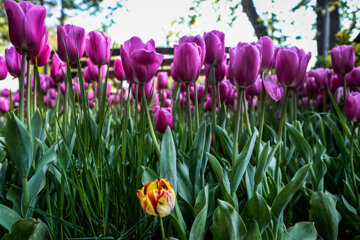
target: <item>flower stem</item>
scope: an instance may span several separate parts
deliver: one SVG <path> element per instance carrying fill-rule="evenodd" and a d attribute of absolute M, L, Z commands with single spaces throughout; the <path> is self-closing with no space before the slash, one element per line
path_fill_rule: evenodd
<path fill-rule="evenodd" d="M 233 137 L 234 135 L 233 146 L 233 163 L 235 163 L 237 156 L 238 146 L 238 135 L 240 122 L 241 110 L 242 112 L 241 105 L 242 105 L 241 103 L 242 95 L 244 91 L 243 89 L 239 88 L 238 91 L 237 107 L 235 119 L 235 123 L 234 132 Z"/>
<path fill-rule="evenodd" d="M 27 80 L 26 97 L 26 110 L 27 120 L 29 128 L 30 130 L 31 118 L 31 86 L 30 69 L 30 57 L 26 57 L 28 58 L 26 59 L 28 68 L 27 73 Z"/>
<path fill-rule="evenodd" d="M 100 111 L 101 106 L 101 102 L 103 89 L 102 80 L 101 69 L 101 65 L 99 65 L 98 68 L 98 98 L 99 106 L 98 104 L 99 110 Z"/>
<path fill-rule="evenodd" d="M 195 131 L 197 131 L 199 127 L 199 115 L 198 106 L 197 91 L 197 85 L 195 81 L 194 84 L 194 96 L 195 100 L 194 98 L 195 102 Z"/>
<path fill-rule="evenodd" d="M 346 82 L 346 78 L 345 74 L 342 75 L 343 83 L 343 98 L 344 96 L 343 101 L 343 111 L 345 114 L 345 108 L 347 97 L 347 93 L 346 89 L 347 87 Z"/>
<path fill-rule="evenodd" d="M 356 195 L 357 200 L 359 201 L 359 195 L 357 190 L 356 177 L 354 168 L 353 157 L 353 145 L 355 133 L 355 131 L 358 125 L 357 123 L 353 123 L 355 124 L 353 125 L 350 140 L 350 147 L 349 152 L 350 150 L 350 154 L 349 159 L 350 157 L 351 176 L 352 178 L 354 191 Z"/>
<path fill-rule="evenodd" d="M 211 94 L 212 108 L 212 122 L 213 130 L 212 130 L 215 134 L 216 130 L 216 124 L 217 126 L 216 117 L 216 90 L 215 75 L 214 77 L 215 72 L 213 68 L 210 72 L 211 77 L 210 80 L 212 84 Z"/>
<path fill-rule="evenodd" d="M 159 216 L 160 220 L 160 224 L 162 237 L 162 240 L 165 240 L 165 236 L 163 224 L 162 217 Z"/>
<path fill-rule="evenodd" d="M 260 154 L 260 148 L 262 139 L 263 131 L 264 120 L 265 112 L 265 104 L 267 95 L 266 92 L 263 81 L 262 83 L 261 98 L 260 116 L 259 129 L 259 135 L 257 143 L 257 148 L 256 146 L 257 151 L 257 155 L 259 158 Z"/>
<path fill-rule="evenodd" d="M 23 176 L 22 181 L 23 194 L 24 200 L 23 202 L 24 206 L 23 204 L 24 212 L 24 217 L 27 217 L 28 210 L 30 202 L 29 195 L 28 184 L 27 179 L 28 178 L 24 177 Z"/>
<path fill-rule="evenodd" d="M 146 115 L 150 131 L 150 134 L 154 143 L 156 152 L 159 158 L 160 158 L 161 153 L 159 145 L 154 131 L 150 115 L 148 108 L 146 95 L 145 91 L 144 84 L 141 84 L 140 86 L 141 88 L 142 100 L 144 103 Z"/>
<path fill-rule="evenodd" d="M 23 50 L 22 55 L 21 72 L 19 79 L 19 92 L 20 96 L 19 109 L 19 117 L 22 123 L 23 121 L 24 123 L 24 81 L 26 64 L 26 60 L 27 54 L 26 50 Z"/>
<path fill-rule="evenodd" d="M 249 123 L 248 108 L 246 106 L 246 101 L 245 94 L 243 94 L 243 104 L 245 115 L 245 120 L 249 135 L 251 136 L 252 134 L 250 122 Z"/>
<path fill-rule="evenodd" d="M 190 148 L 192 145 L 193 140 L 192 131 L 193 133 L 192 128 L 192 119 L 191 114 L 190 97 L 190 90 L 189 83 L 186 83 L 186 91 L 187 103 L 187 107 L 188 123 L 189 139 Z"/>
<path fill-rule="evenodd" d="M 210 82 L 208 78 L 208 80 L 206 82 L 204 91 L 201 99 L 200 106 L 200 111 L 202 114 L 204 104 L 206 99 L 206 97 L 208 90 Z M 210 70 L 210 76 L 211 74 L 211 73 L 214 69 L 214 64 L 212 64 Z"/>
<path fill-rule="evenodd" d="M 285 121 L 287 105 L 288 100 L 290 91 L 285 86 L 285 98 L 282 107 L 280 122 L 279 127 L 278 137 L 278 141 L 279 143 L 282 139 L 282 135 L 283 127 Z M 275 175 L 275 182 L 279 187 L 278 183 L 279 179 L 280 157 L 281 159 L 281 146 L 278 151 L 278 156 L 276 160 Z"/>

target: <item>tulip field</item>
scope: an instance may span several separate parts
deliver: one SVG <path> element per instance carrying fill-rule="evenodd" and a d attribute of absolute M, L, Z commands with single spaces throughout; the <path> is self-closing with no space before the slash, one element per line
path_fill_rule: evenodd
<path fill-rule="evenodd" d="M 57 27 L 57 49 L 51 49 L 46 26 L 46 8 L 26 1 L 18 2 L 7 0 L 4 6 L 8 21 L 9 38 L 12 46 L 6 49 L 4 57 L 0 56 L 0 80 L 10 75 L 19 82 L 19 91 L 0 90 L 0 240 L 91 239 L 176 239 L 313 240 L 360 239 L 360 132 L 358 126 L 360 119 L 360 67 L 355 64 L 360 52 L 352 45 L 340 45 L 330 50 L 332 68 L 310 68 L 309 61 L 314 55 L 298 46 L 279 47 L 267 35 L 252 43 L 240 42 L 227 48 L 225 33 L 215 30 L 196 36 L 182 36 L 173 48 L 171 68 L 163 68 L 164 55 L 158 53 L 153 40 L 144 41 L 135 36 L 121 44 L 119 56 L 114 56 L 111 38 L 106 33 L 98 31 L 86 32 L 82 27 L 69 24 Z M 49 66 L 49 74 L 42 73 L 44 64 Z"/>

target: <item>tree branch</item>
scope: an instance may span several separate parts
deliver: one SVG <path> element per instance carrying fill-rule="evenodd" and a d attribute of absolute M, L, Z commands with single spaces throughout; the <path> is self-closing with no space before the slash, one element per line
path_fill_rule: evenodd
<path fill-rule="evenodd" d="M 260 17 L 256 11 L 256 9 L 252 0 L 243 0 L 241 1 L 243 8 L 243 12 L 245 12 L 254 29 L 255 33 L 258 38 L 268 35 L 267 29 L 265 26 L 264 22 Z"/>

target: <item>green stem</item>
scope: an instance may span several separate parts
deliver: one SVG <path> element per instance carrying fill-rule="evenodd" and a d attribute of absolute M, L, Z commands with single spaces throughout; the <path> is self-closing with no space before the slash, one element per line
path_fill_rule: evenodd
<path fill-rule="evenodd" d="M 194 90 L 195 106 L 195 131 L 197 131 L 199 127 L 199 115 L 198 106 L 197 91 L 197 85 L 195 81 L 194 84 Z"/>
<path fill-rule="evenodd" d="M 159 216 L 160 220 L 160 224 L 162 237 L 162 240 L 165 240 L 165 236 L 163 224 L 162 217 Z"/>
<path fill-rule="evenodd" d="M 211 76 L 210 80 L 212 84 L 211 94 L 212 110 L 212 122 L 213 130 L 212 130 L 215 134 L 216 128 L 216 87 L 215 78 L 214 74 L 215 72 L 214 70 L 210 72 Z"/>
<path fill-rule="evenodd" d="M 27 217 L 29 205 L 30 203 L 29 194 L 27 178 L 25 177 L 23 177 L 22 180 L 23 196 L 24 202 L 23 200 L 24 215 L 25 219 Z"/>
<path fill-rule="evenodd" d="M 246 127 L 247 125 L 248 132 L 250 136 L 252 135 L 251 126 L 249 120 L 248 112 L 248 108 L 246 106 L 246 101 L 245 94 L 243 94 L 243 104 L 245 115 Z"/>
<path fill-rule="evenodd" d="M 192 119 L 191 114 L 190 97 L 190 90 L 189 83 L 186 83 L 186 91 L 187 103 L 187 107 L 188 123 L 189 139 L 190 148 L 192 145 L 193 139 L 192 132 L 193 134 L 192 127 Z"/>
<path fill-rule="evenodd" d="M 69 84 L 67 80 L 68 79 L 64 79 L 65 83 L 65 90 L 64 103 L 63 120 L 63 131 L 65 134 L 67 130 L 68 108 L 69 89 Z"/>
<path fill-rule="evenodd" d="M 207 79 L 205 86 L 205 88 L 201 99 L 200 106 L 200 113 L 204 112 L 203 111 L 203 107 L 206 99 L 206 97 L 208 90 L 210 82 L 210 79 Z M 213 69 L 214 71 L 214 64 L 212 64 L 210 69 L 210 73 L 209 76 L 213 75 L 212 74 Z"/>
<path fill-rule="evenodd" d="M 60 97 L 61 91 L 60 93 L 61 88 L 60 87 L 60 83 L 57 83 L 57 92 L 56 107 L 55 113 L 56 115 L 57 120 L 59 115 L 60 115 L 59 110 L 60 101 Z M 55 138 L 57 142 L 58 130 L 58 123 L 56 120 L 55 127 Z"/>
<path fill-rule="evenodd" d="M 323 94 L 323 112 L 326 112 L 327 110 L 327 97 L 326 93 L 327 93 L 325 89 L 324 88 L 322 92 Z"/>
<path fill-rule="evenodd" d="M 345 108 L 347 97 L 347 92 L 346 90 L 347 86 L 346 82 L 346 78 L 345 74 L 342 75 L 343 83 L 343 111 L 345 114 Z"/>
<path fill-rule="evenodd" d="M 122 116 L 123 110 L 123 81 L 120 81 L 120 94 L 121 92 L 120 97 L 120 112 Z"/>
<path fill-rule="evenodd" d="M 279 143 L 282 139 L 282 135 L 283 127 L 285 121 L 287 105 L 288 100 L 290 91 L 285 86 L 285 98 L 282 107 L 280 122 L 279 127 L 278 137 L 278 141 Z M 279 177 L 280 159 L 281 157 L 281 146 L 278 151 L 278 156 L 276 160 L 275 174 L 275 178 L 277 186 L 280 186 L 278 185 Z"/>
<path fill-rule="evenodd" d="M 28 68 L 27 73 L 27 80 L 26 97 L 26 110 L 27 120 L 29 128 L 30 130 L 31 118 L 31 111 L 30 113 L 31 107 L 31 87 L 30 70 L 30 57 L 26 57 L 28 58 L 26 59 Z"/>
<path fill-rule="evenodd" d="M 33 95 L 33 99 L 32 114 L 34 113 L 37 107 L 37 80 L 35 78 L 36 77 L 35 74 L 35 69 L 38 68 L 37 57 L 35 59 L 34 72 L 34 84 Z"/>
<path fill-rule="evenodd" d="M 19 117 L 22 123 L 23 121 L 24 123 L 24 81 L 26 64 L 26 60 L 27 54 L 26 50 L 23 50 L 22 55 L 21 73 L 19 79 L 19 95 L 20 100 L 19 105 Z"/>
<path fill-rule="evenodd" d="M 144 84 L 141 84 L 140 86 L 141 88 L 142 100 L 144 103 L 146 115 L 150 131 L 150 134 L 154 143 L 156 152 L 159 158 L 160 158 L 161 153 L 159 145 L 154 131 L 150 115 L 148 108 L 146 95 L 145 91 Z"/>
<path fill-rule="evenodd" d="M 99 65 L 98 68 L 98 98 L 99 106 L 98 104 L 99 110 L 100 111 L 101 106 L 101 102 L 103 89 L 102 80 L 101 69 L 101 65 Z"/>
<path fill-rule="evenodd" d="M 237 156 L 238 146 L 238 137 L 240 121 L 241 111 L 241 103 L 242 95 L 244 91 L 243 89 L 239 88 L 238 91 L 237 107 L 235 119 L 235 123 L 234 132 L 233 137 L 234 135 L 233 144 L 233 164 L 235 163 Z"/>
<path fill-rule="evenodd" d="M 292 97 L 293 105 L 292 110 L 293 108 L 293 122 L 295 123 L 297 120 L 297 95 L 295 91 L 293 91 Z"/>
<path fill-rule="evenodd" d="M 260 115 L 259 130 L 259 135 L 257 143 L 257 155 L 259 158 L 260 154 L 260 148 L 262 139 L 263 131 L 264 120 L 265 112 L 265 104 L 267 95 L 266 92 L 263 82 L 262 81 L 261 100 L 260 111 L 261 111 Z"/>
<path fill-rule="evenodd" d="M 353 123 L 355 124 L 353 125 L 350 139 L 350 147 L 349 152 L 350 150 L 350 154 L 349 159 L 350 157 L 351 176 L 352 178 L 354 191 L 356 195 L 357 200 L 359 201 L 359 195 L 357 190 L 356 177 L 354 168 L 353 157 L 353 144 L 354 140 L 355 132 L 356 129 L 358 124 L 357 123 Z"/>

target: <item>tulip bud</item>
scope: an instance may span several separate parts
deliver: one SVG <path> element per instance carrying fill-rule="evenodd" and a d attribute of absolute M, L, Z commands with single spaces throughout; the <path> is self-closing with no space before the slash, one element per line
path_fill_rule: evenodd
<path fill-rule="evenodd" d="M 174 122 L 173 118 L 172 109 L 168 107 L 169 108 L 159 108 L 155 113 L 155 121 L 157 130 L 161 133 L 165 133 L 167 126 L 169 126 L 172 131 L 174 127 Z"/>
<path fill-rule="evenodd" d="M 0 80 L 4 80 L 7 77 L 8 71 L 6 64 L 6 61 L 4 57 L 0 56 Z"/>
<path fill-rule="evenodd" d="M 51 76 L 55 82 L 59 82 L 63 80 L 63 74 L 66 74 L 66 63 L 61 60 L 60 59 L 57 54 L 53 54 L 51 61 L 50 72 Z"/>
<path fill-rule="evenodd" d="M 116 59 L 114 62 L 113 70 L 114 72 L 115 78 L 120 81 L 126 80 L 125 79 L 125 74 L 122 63 L 121 59 Z"/>
<path fill-rule="evenodd" d="M 333 69 L 336 74 L 340 74 L 342 75 L 351 72 L 351 71 L 354 67 L 355 61 L 355 53 L 354 46 L 350 45 L 349 46 L 343 45 L 341 45 L 331 50 L 331 57 L 332 65 Z"/>
<path fill-rule="evenodd" d="M 142 188 L 142 189 L 137 191 L 137 195 L 141 206 L 144 212 L 150 215 L 164 217 L 168 216 L 172 212 L 175 205 L 176 198 L 174 190 L 172 185 L 169 180 L 163 179 L 156 179 L 155 181 L 146 183 Z"/>
<path fill-rule="evenodd" d="M 203 38 L 204 38 L 206 48 L 205 53 L 205 63 L 210 65 L 213 64 L 217 65 L 221 63 L 225 54 L 225 45 L 224 38 L 225 40 L 225 35 L 224 33 L 219 31 L 214 30 L 212 31 L 204 34 Z"/>
<path fill-rule="evenodd" d="M 221 63 L 222 64 L 215 65 L 214 68 L 215 76 L 215 80 L 217 83 L 222 81 L 224 78 L 226 74 L 227 69 L 227 65 L 226 63 L 227 59 L 225 54 L 224 57 Z M 211 79 L 209 77 L 211 66 L 212 65 L 206 64 L 205 67 L 205 74 L 207 77 L 207 79 Z"/>
<path fill-rule="evenodd" d="M 107 36 L 104 32 L 100 31 L 101 32 L 92 31 L 87 34 L 85 42 L 85 49 L 87 57 L 89 57 L 93 64 L 98 65 L 104 65 L 109 63 L 110 57 L 111 38 Z"/>
<path fill-rule="evenodd" d="M 4 5 L 5 10 L 8 18 L 9 34 L 11 43 L 17 48 L 21 54 L 21 50 L 34 50 L 38 48 L 45 32 L 45 27 L 44 23 L 46 14 L 46 8 L 40 5 L 35 5 L 29 2 L 24 1 L 17 3 L 12 0 L 7 0 Z"/>
<path fill-rule="evenodd" d="M 355 67 L 357 68 L 353 68 L 353 69 L 350 73 L 346 74 L 346 81 L 349 86 L 351 86 L 360 87 L 360 67 Z"/>
<path fill-rule="evenodd" d="M 230 49 L 229 75 L 231 76 L 232 83 L 238 87 L 247 88 L 251 86 L 256 80 L 258 76 L 260 68 L 261 61 L 261 57 L 258 48 L 254 46 L 247 43 L 239 43 L 236 48 Z"/>
<path fill-rule="evenodd" d="M 13 76 L 13 77 L 17 77 L 20 76 L 21 70 L 22 55 L 19 54 L 14 47 L 10 47 L 9 49 L 5 49 L 5 56 L 7 68 L 9 72 L 9 74 Z"/>
<path fill-rule="evenodd" d="M 220 99 L 222 102 L 226 102 L 227 98 L 228 100 L 228 95 L 230 92 L 230 91 L 229 87 L 227 83 L 223 81 L 219 83 L 219 89 Z"/>
<path fill-rule="evenodd" d="M 183 43 L 185 44 L 175 45 L 174 48 L 174 54 L 173 65 L 175 74 L 180 81 L 188 83 L 188 82 L 192 82 L 197 80 L 200 74 L 201 68 L 201 48 L 193 43 Z"/>
<path fill-rule="evenodd" d="M 4 88 L 3 90 L 2 88 L 1 95 L 1 96 L 5 97 L 9 97 L 10 95 L 10 90 L 8 88 Z"/>
<path fill-rule="evenodd" d="M 163 89 L 167 89 L 168 87 L 168 76 L 167 72 L 159 72 L 157 75 L 157 90 Z"/>
<path fill-rule="evenodd" d="M 201 65 L 203 65 L 205 60 L 206 48 L 204 38 L 198 35 L 196 36 L 183 36 L 179 41 L 179 45 L 186 43 L 191 43 L 191 42 L 196 44 L 196 45 L 200 47 L 201 51 Z"/>
<path fill-rule="evenodd" d="M 7 98 L 3 97 L 0 97 L 0 112 L 4 113 L 9 112 L 10 108 L 10 102 Z"/>
<path fill-rule="evenodd" d="M 154 79 L 151 79 L 150 82 L 144 84 L 145 94 L 148 101 L 150 101 L 152 99 L 154 91 L 153 87 Z M 132 87 L 132 94 L 135 100 L 136 95 L 136 91 L 135 84 L 133 84 Z M 141 95 L 141 89 L 139 85 L 138 88 L 138 100 L 140 103 L 142 98 Z"/>
<path fill-rule="evenodd" d="M 263 36 L 265 37 L 261 37 L 257 42 L 258 45 L 261 45 L 261 69 L 264 70 L 270 70 L 272 63 L 274 52 L 274 44 L 271 38 L 267 36 Z"/>
<path fill-rule="evenodd" d="M 82 57 L 84 53 L 85 41 L 85 31 L 83 28 L 68 24 L 64 26 L 58 26 L 57 29 L 57 34 L 58 52 L 59 58 L 65 62 L 66 62 L 66 55 L 68 56 L 70 63 L 74 63 L 73 64 L 77 63 L 77 59 Z"/>
<path fill-rule="evenodd" d="M 359 122 L 360 120 L 360 93 L 358 92 L 351 92 L 348 96 L 346 101 L 345 108 L 345 114 L 346 118 L 350 121 Z"/>
<path fill-rule="evenodd" d="M 264 79 L 263 81 L 264 87 L 269 96 L 276 102 L 277 102 L 281 99 L 283 92 L 283 88 L 277 84 L 276 77 L 277 76 L 273 75 L 269 77 Z"/>

